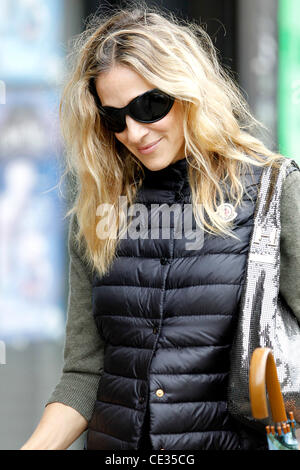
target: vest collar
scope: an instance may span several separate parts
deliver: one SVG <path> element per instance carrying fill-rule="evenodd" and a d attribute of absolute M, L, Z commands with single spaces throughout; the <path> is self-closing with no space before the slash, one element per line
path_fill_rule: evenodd
<path fill-rule="evenodd" d="M 144 170 L 145 176 L 143 182 L 144 188 L 164 190 L 176 190 L 181 189 L 188 184 L 188 164 L 186 158 L 183 158 L 158 171 L 152 171 L 150 170 L 142 164 Z"/>

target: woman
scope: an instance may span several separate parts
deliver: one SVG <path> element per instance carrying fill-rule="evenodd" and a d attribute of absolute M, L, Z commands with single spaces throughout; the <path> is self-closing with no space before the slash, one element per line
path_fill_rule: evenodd
<path fill-rule="evenodd" d="M 264 165 L 279 165 L 283 157 L 270 151 L 249 132 L 257 123 L 250 113 L 237 87 L 220 66 L 211 40 L 200 26 L 181 22 L 173 17 L 139 2 L 139 6 L 130 5 L 110 16 L 96 17 L 74 45 L 75 61 L 63 94 L 60 107 L 62 128 L 67 148 L 67 174 L 71 173 L 76 184 L 69 231 L 70 285 L 63 374 L 47 405 L 38 427 L 22 449 L 66 449 L 87 428 L 86 449 L 219 449 L 260 449 L 265 447 L 264 438 L 235 421 L 228 413 L 226 399 L 230 352 L 245 270 L 259 180 Z M 282 200 L 283 215 L 281 241 L 281 292 L 300 319 L 300 305 L 295 293 L 300 280 L 291 274 L 299 265 L 299 232 L 292 244 L 289 235 L 291 226 L 290 217 L 300 221 L 299 198 L 299 171 L 292 171 L 285 181 Z M 162 222 L 157 216 L 162 211 Z"/>

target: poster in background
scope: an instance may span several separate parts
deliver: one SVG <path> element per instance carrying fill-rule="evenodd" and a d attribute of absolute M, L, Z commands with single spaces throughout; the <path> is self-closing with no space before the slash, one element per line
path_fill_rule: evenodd
<path fill-rule="evenodd" d="M 37 83 L 56 83 L 60 80 L 63 68 L 64 51 L 62 40 L 64 5 L 63 0 L 1 0 L 0 5 L 0 79 L 10 84 L 21 85 Z"/>
<path fill-rule="evenodd" d="M 0 164 L 1 168 L 0 183 L 0 329 L 1 339 L 8 343 L 17 339 L 36 340 L 55 340 L 61 337 L 64 331 L 65 247 L 64 239 L 65 225 L 63 218 L 63 201 L 57 186 L 60 173 L 60 146 L 57 111 L 58 96 L 54 90 L 22 90 L 7 92 L 7 102 L 0 115 L 0 125 L 2 137 L 0 144 Z"/>

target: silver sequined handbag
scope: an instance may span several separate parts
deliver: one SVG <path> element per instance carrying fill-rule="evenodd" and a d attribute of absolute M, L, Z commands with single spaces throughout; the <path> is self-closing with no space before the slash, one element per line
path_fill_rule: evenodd
<path fill-rule="evenodd" d="M 250 243 L 245 281 L 241 297 L 239 317 L 231 354 L 231 368 L 229 376 L 228 395 L 228 409 L 231 414 L 240 421 L 254 428 L 263 429 L 268 422 L 267 420 L 256 421 L 252 416 L 249 395 L 249 367 L 252 354 L 256 347 L 267 347 L 272 349 L 276 363 L 279 380 L 283 397 L 287 411 L 293 411 L 298 427 L 300 422 L 300 326 L 293 312 L 279 292 L 280 267 L 280 200 L 283 181 L 292 165 L 300 170 L 296 162 L 290 159 L 284 159 L 280 169 L 272 167 L 265 167 L 262 172 L 254 219 L 254 225 Z"/>

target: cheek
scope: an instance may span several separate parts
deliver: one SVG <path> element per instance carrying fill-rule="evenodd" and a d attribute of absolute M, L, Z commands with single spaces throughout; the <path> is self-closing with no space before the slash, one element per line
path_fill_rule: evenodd
<path fill-rule="evenodd" d="M 159 121 L 155 122 L 157 123 L 152 123 L 151 126 L 152 130 L 158 133 L 167 134 L 172 133 L 174 129 L 174 126 L 176 126 L 176 122 L 174 118 L 174 116 L 169 113 L 169 114 Z"/>
<path fill-rule="evenodd" d="M 168 117 L 166 115 L 163 125 L 162 130 L 168 138 L 170 142 L 176 143 L 179 141 L 181 141 L 184 135 L 183 130 L 183 123 L 176 117 L 172 116 Z"/>
<path fill-rule="evenodd" d="M 178 103 L 175 103 L 172 108 L 170 112 L 160 121 L 159 120 L 157 124 L 161 125 L 160 126 L 160 130 L 166 133 L 168 133 L 175 139 L 182 135 L 183 135 L 183 114 L 180 107 Z"/>

